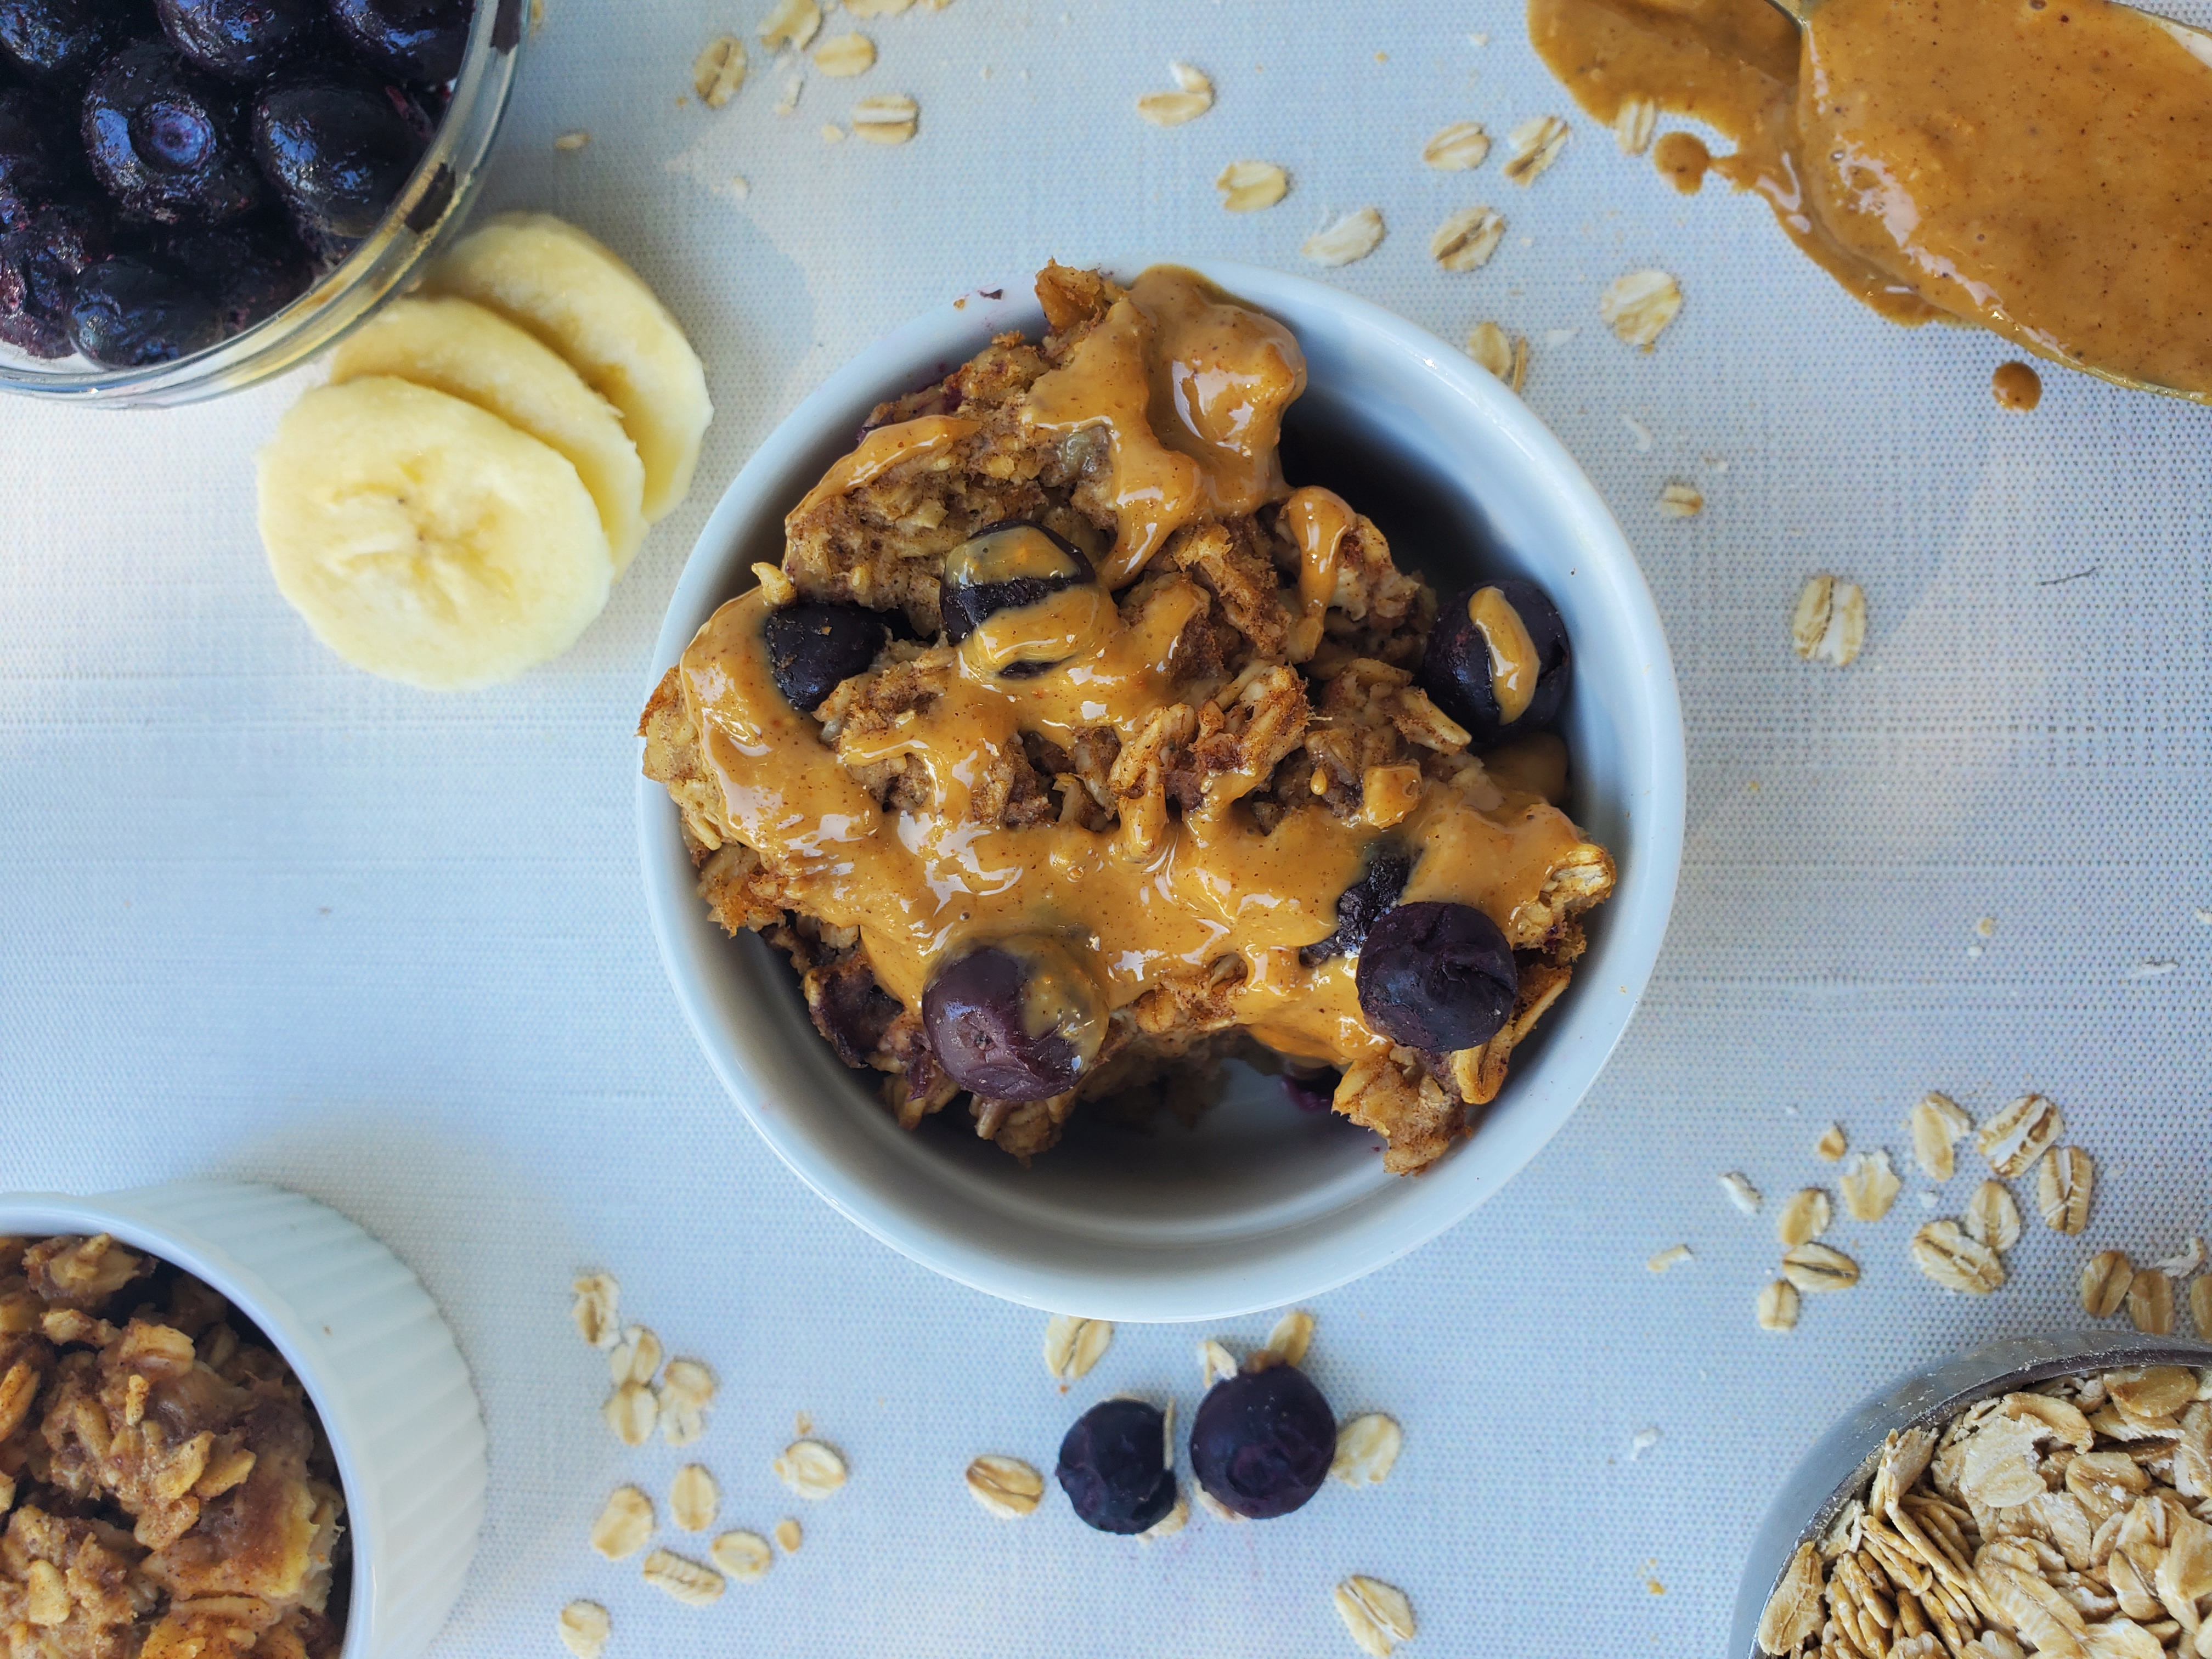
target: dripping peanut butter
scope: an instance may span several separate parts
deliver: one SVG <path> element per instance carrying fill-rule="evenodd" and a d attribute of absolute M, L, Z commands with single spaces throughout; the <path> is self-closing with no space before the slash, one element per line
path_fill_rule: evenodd
<path fill-rule="evenodd" d="M 964 1097 L 977 1133 L 1025 1158 L 1051 1146 L 1079 1100 L 1127 1097 L 1232 1054 L 1334 1080 L 1336 1109 L 1383 1134 L 1389 1167 L 1410 1171 L 1437 1158 L 1501 1086 L 1513 1048 L 1565 988 L 1583 943 L 1577 915 L 1611 891 L 1612 862 L 1562 811 L 1566 753 L 1553 736 L 1516 730 L 1511 711 L 1547 663 L 1497 586 L 1476 607 L 1495 646 L 1481 668 L 1486 750 L 1423 689 L 1436 594 L 1396 567 L 1375 524 L 1330 490 L 1285 480 L 1277 447 L 1283 413 L 1305 386 L 1304 359 L 1287 329 L 1177 269 L 1154 268 L 1128 285 L 1054 265 L 1038 278 L 1049 331 L 1040 343 L 1006 334 L 942 381 L 878 409 L 864 437 L 788 514 L 781 567 L 714 613 L 664 680 L 643 717 L 647 768 L 679 805 L 707 902 L 726 927 L 757 929 L 791 956 L 817 1024 L 848 1064 L 884 1073 L 886 1103 L 908 1127 Z M 1433 912 L 1475 921 L 1504 956 L 1504 1001 L 1480 1042 L 1427 1048 L 1395 1040 L 1360 975 L 1365 928 Z M 814 708 L 795 704 L 777 647 L 812 612 L 890 619 Z"/>
<path fill-rule="evenodd" d="M 1763 195 L 1790 237 L 1857 297 L 1899 322 L 1948 317 L 1983 325 L 2052 361 L 2212 401 L 2212 39 L 2105 0 L 1821 0 L 1804 30 L 1761 0 L 1529 0 L 1531 40 L 1586 110 L 1607 122 L 1638 98 L 1706 123 L 1736 146 L 1706 165 L 1735 186 Z M 1655 159 L 1685 189 L 1702 173 L 1682 146 L 1662 142 Z"/>

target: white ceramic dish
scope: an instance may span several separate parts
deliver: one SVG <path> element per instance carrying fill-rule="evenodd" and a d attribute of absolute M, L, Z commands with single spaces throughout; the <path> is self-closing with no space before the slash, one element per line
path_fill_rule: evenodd
<path fill-rule="evenodd" d="M 1385 1175 L 1372 1137 L 1340 1119 L 1291 1113 L 1269 1080 L 1249 1075 L 1191 1132 L 1170 1127 L 1147 1139 L 1074 1118 L 1067 1139 L 1028 1170 L 941 1115 L 915 1134 L 896 1128 L 864 1077 L 846 1069 L 810 1025 L 786 962 L 757 939 L 729 939 L 699 902 L 675 811 L 660 787 L 640 778 L 637 813 L 647 905 L 672 986 L 715 1071 L 757 1131 L 828 1202 L 885 1243 L 938 1272 L 989 1293 L 1047 1310 L 1135 1321 L 1218 1319 L 1311 1296 L 1378 1267 L 1449 1228 L 1523 1167 L 1573 1112 L 1628 1023 L 1658 953 L 1674 891 L 1684 827 L 1685 746 L 1671 660 L 1650 592 L 1621 532 L 1575 462 L 1517 398 L 1460 352 L 1386 312 L 1314 282 L 1252 267 L 1201 262 L 1195 270 L 1290 325 L 1305 349 L 1311 385 L 1291 414 L 1285 449 L 1292 483 L 1332 483 L 1382 526 L 1399 558 L 1447 585 L 1481 571 L 1526 575 L 1559 605 L 1576 647 L 1576 681 L 1562 726 L 1576 763 L 1575 817 L 1618 859 L 1620 884 L 1590 926 L 1590 951 L 1475 1134 L 1416 1179 Z M 830 378 L 757 449 L 706 525 L 673 595 L 653 660 L 656 680 L 719 605 L 750 585 L 750 564 L 782 556 L 781 517 L 841 453 L 873 404 L 942 375 L 1004 330 L 1042 332 L 1042 314 L 1024 279 L 949 301 L 885 337 Z"/>
<path fill-rule="evenodd" d="M 485 1435 L 471 1379 L 448 1328 L 416 1277 L 386 1249 L 346 1218 L 315 1200 L 274 1187 L 215 1181 L 186 1181 L 83 1198 L 47 1193 L 0 1195 L 0 1236 L 105 1233 L 192 1273 L 225 1296 L 271 1340 L 307 1389 L 334 1452 L 346 1501 L 353 1571 L 341 1659 L 414 1659 L 428 1648 L 455 1603 L 476 1549 L 486 1493 Z"/>

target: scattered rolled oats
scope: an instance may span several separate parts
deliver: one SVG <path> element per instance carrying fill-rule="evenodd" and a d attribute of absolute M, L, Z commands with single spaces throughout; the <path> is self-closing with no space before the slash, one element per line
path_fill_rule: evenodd
<path fill-rule="evenodd" d="M 571 1314 L 580 1334 L 592 1348 L 611 1349 L 619 1340 L 618 1309 L 619 1285 L 612 1275 L 602 1273 L 574 1279 L 573 1286 L 575 1298 Z"/>
<path fill-rule="evenodd" d="M 1504 165 L 1504 177 L 1517 184 L 1526 185 L 1558 160 L 1571 135 L 1569 125 L 1559 117 L 1546 115 L 1528 119 L 1515 127 L 1508 138 L 1514 152 Z"/>
<path fill-rule="evenodd" d="M 778 1521 L 774 1529 L 774 1535 L 777 1545 L 787 1554 L 795 1553 L 802 1546 L 804 1540 L 803 1529 L 799 1522 L 792 1516 Z"/>
<path fill-rule="evenodd" d="M 1466 208 L 1447 217 L 1433 233 L 1430 250 L 1432 258 L 1443 270 L 1457 272 L 1473 271 L 1488 262 L 1501 241 L 1506 227 L 1503 216 L 1485 205 Z"/>
<path fill-rule="evenodd" d="M 1777 1237 L 1784 1247 L 1796 1247 L 1819 1237 L 1830 1225 L 1832 1212 L 1829 1198 L 1821 1188 L 1804 1188 L 1792 1196 L 1777 1215 Z"/>
<path fill-rule="evenodd" d="M 2094 1176 L 2093 1159 L 2083 1149 L 2070 1146 L 2047 1150 L 2037 1168 L 2038 1210 L 2045 1224 L 2060 1233 L 2079 1236 L 2087 1227 L 2093 1193 Z"/>
<path fill-rule="evenodd" d="M 1676 279 L 1664 271 L 1646 269 L 1628 272 L 1613 280 L 1601 294 L 1598 308 L 1601 317 L 1620 341 L 1649 353 L 1658 337 L 1680 312 L 1684 299 Z"/>
<path fill-rule="evenodd" d="M 2023 1173 L 2057 1139 L 2064 1127 L 2057 1107 L 2045 1097 L 2031 1093 L 2014 1100 L 1984 1122 L 1977 1133 L 1978 1146 L 1997 1174 L 2009 1179 Z"/>
<path fill-rule="evenodd" d="M 1831 1247 L 1808 1242 L 1786 1250 L 1782 1259 L 1784 1277 L 1801 1292 L 1822 1292 L 1853 1287 L 1858 1281 L 1859 1266 L 1850 1257 Z"/>
<path fill-rule="evenodd" d="M 1332 1601 L 1354 1643 L 1374 1659 L 1389 1659 L 1395 1644 L 1411 1640 L 1415 1633 L 1415 1622 L 1408 1598 L 1394 1586 L 1363 1575 L 1352 1575 L 1335 1587 Z"/>
<path fill-rule="evenodd" d="M 825 40 L 811 56 L 815 66 L 822 74 L 835 78 L 850 78 L 866 72 L 877 61 L 877 48 L 868 37 L 857 32 L 849 32 Z"/>
<path fill-rule="evenodd" d="M 588 131 L 578 129 L 567 131 L 556 135 L 553 141 L 553 147 L 557 152 L 574 153 L 581 150 L 590 143 L 592 136 Z"/>
<path fill-rule="evenodd" d="M 1942 1287 L 1970 1294 L 1988 1294 L 2005 1283 L 2005 1270 L 1995 1252 L 1967 1235 L 1955 1221 L 1945 1219 L 1925 1224 L 1914 1235 L 1910 1246 L 1911 1258 L 1922 1273 Z"/>
<path fill-rule="evenodd" d="M 623 1444 L 632 1447 L 642 1446 L 650 1439 L 658 1419 L 658 1402 L 652 1389 L 641 1383 L 625 1383 L 610 1395 L 603 1407 L 603 1415 L 611 1431 Z"/>
<path fill-rule="evenodd" d="M 591 1547 L 607 1560 L 621 1559 L 635 1553 L 649 1540 L 656 1519 L 650 1498 L 634 1485 L 617 1488 L 610 1496 L 591 1529 Z"/>
<path fill-rule="evenodd" d="M 695 1607 L 708 1606 L 722 1595 L 726 1584 L 722 1576 L 713 1569 L 664 1549 L 655 1549 L 641 1563 L 641 1572 L 645 1581 L 681 1603 Z"/>
<path fill-rule="evenodd" d="M 2197 1334 L 2202 1338 L 2212 1339 L 2212 1277 L 2198 1277 L 2191 1283 L 2187 1298 L 2192 1321 Z"/>
<path fill-rule="evenodd" d="M 1386 236 L 1383 217 L 1377 209 L 1369 205 L 1341 216 L 1306 239 L 1300 252 L 1307 260 L 1326 266 L 1339 268 L 1370 256 Z"/>
<path fill-rule="evenodd" d="M 2018 1207 L 2008 1189 L 2000 1182 L 1992 1179 L 1983 1181 L 1968 1200 L 1965 1218 L 1965 1230 L 1978 1243 L 2000 1253 L 2008 1250 L 2019 1241 L 2021 1222 Z"/>
<path fill-rule="evenodd" d="M 965 1481 L 970 1495 L 988 1512 L 1003 1519 L 1026 1518 L 1037 1509 L 1044 1490 L 1042 1478 L 1031 1465 L 1013 1457 L 986 1454 L 973 1460 L 965 1471 Z"/>
<path fill-rule="evenodd" d="M 1422 149 L 1422 160 L 1428 167 L 1443 171 L 1462 171 L 1477 168 L 1486 158 L 1492 143 L 1484 128 L 1478 122 L 1464 121 L 1450 124 L 1432 135 Z"/>
<path fill-rule="evenodd" d="M 1471 357 L 1517 394 L 1525 385 L 1529 356 L 1528 341 L 1522 335 L 1509 337 L 1498 323 L 1487 320 L 1477 323 L 1468 334 L 1466 348 Z"/>
<path fill-rule="evenodd" d="M 1880 1148 L 1852 1156 L 1838 1183 L 1847 1211 L 1854 1219 L 1864 1222 L 1878 1222 L 1886 1216 L 1901 1189 L 1902 1182 L 1893 1171 L 1887 1150 Z"/>
<path fill-rule="evenodd" d="M 1208 112 L 1213 105 L 1214 91 L 1209 78 L 1192 66 L 1178 61 L 1170 63 L 1170 72 L 1177 82 L 1178 91 L 1146 94 L 1138 99 L 1135 106 L 1140 117 L 1156 126 L 1170 127 L 1186 123 Z"/>
<path fill-rule="evenodd" d="M 1655 506 L 1662 516 L 1681 519 L 1697 516 L 1704 509 L 1705 499 L 1701 491 L 1692 485 L 1671 482 L 1663 487 Z M 1840 1149 L 1832 1156 L 1840 1157 L 1841 1130 L 1833 1130 Z"/>
<path fill-rule="evenodd" d="M 1808 579 L 1796 602 L 1790 624 L 1794 648 L 1802 659 L 1843 668 L 1851 664 L 1863 649 L 1867 628 L 1864 594 L 1858 584 L 1820 572 Z"/>
<path fill-rule="evenodd" d="M 1660 1273 L 1693 1260 L 1693 1253 L 1686 1243 L 1677 1243 L 1654 1253 L 1646 1261 L 1647 1270 L 1654 1273 Z"/>
<path fill-rule="evenodd" d="M 786 79 L 779 100 L 773 107 L 775 113 L 780 116 L 793 113 L 797 107 L 804 90 L 805 80 L 803 75 L 792 75 Z"/>
<path fill-rule="evenodd" d="M 1821 1629 L 1822 1571 L 1819 1551 L 1809 1542 L 1800 1545 L 1781 1581 L 1769 1599 L 1757 1627 L 1756 1640 L 1764 1652 L 1777 1656 L 1796 1653 Z"/>
<path fill-rule="evenodd" d="M 1641 96 L 1632 96 L 1623 101 L 1615 116 L 1613 129 L 1617 145 L 1622 154 L 1632 156 L 1643 155 L 1648 150 L 1655 133 L 1658 106 L 1653 100 Z"/>
<path fill-rule="evenodd" d="M 793 1442 L 774 1462 L 772 1468 L 778 1479 L 796 1494 L 817 1501 L 828 1498 L 846 1483 L 848 1472 L 844 1460 L 836 1450 L 817 1440 L 802 1439 Z"/>
<path fill-rule="evenodd" d="M 912 97 L 901 94 L 884 94 L 865 98 L 854 104 L 850 115 L 854 136 L 879 145 L 898 145 L 915 137 L 918 123 L 918 106 Z"/>
<path fill-rule="evenodd" d="M 562 1643 L 577 1659 L 601 1659 L 611 1632 L 611 1619 L 605 1607 L 588 1601 L 577 1600 L 567 1604 L 558 1614 L 557 1632 Z"/>
<path fill-rule="evenodd" d="M 635 1325 L 626 1328 L 608 1357 L 611 1382 L 618 1389 L 627 1384 L 650 1385 L 659 1368 L 664 1352 L 657 1336 L 649 1328 Z"/>
<path fill-rule="evenodd" d="M 679 1470 L 672 1483 L 670 1499 L 672 1516 L 682 1529 L 693 1532 L 705 1531 L 714 1522 L 719 1509 L 719 1490 L 712 1475 L 702 1465 L 690 1464 Z"/>
<path fill-rule="evenodd" d="M 1757 1213 L 1761 1203 L 1761 1194 L 1741 1172 L 1731 1171 L 1719 1176 L 1717 1179 L 1732 1204 L 1743 1214 L 1751 1215 Z"/>
<path fill-rule="evenodd" d="M 825 144 L 833 144 L 842 143 L 847 136 L 845 130 L 835 123 L 823 123 L 818 128 L 819 136 Z"/>
<path fill-rule="evenodd" d="M 2124 1250 L 2109 1249 L 2097 1253 L 2083 1267 L 2080 1280 L 2081 1300 L 2086 1311 L 2097 1317 L 2109 1317 L 2118 1312 L 2124 1302 L 2134 1276 L 2134 1266 Z"/>
<path fill-rule="evenodd" d="M 1241 214 L 1261 210 L 1278 204 L 1288 191 L 1289 175 L 1282 167 L 1268 162 L 1249 159 L 1228 164 L 1213 182 L 1222 195 L 1222 204 L 1225 210 Z"/>
<path fill-rule="evenodd" d="M 803 51 L 817 32 L 823 21 L 822 10 L 815 0 L 778 0 L 772 11 L 759 23 L 757 32 L 760 39 L 773 50 L 788 48 Z"/>
<path fill-rule="evenodd" d="M 1074 1380 L 1085 1375 L 1109 1347 L 1115 1333 L 1112 1322 L 1058 1314 L 1048 1320 L 1043 1341 L 1043 1359 L 1049 1374 L 1062 1380 Z"/>
<path fill-rule="evenodd" d="M 711 42 L 696 57 L 692 69 L 693 85 L 697 96 L 710 108 L 720 109 L 726 106 L 744 84 L 750 66 L 744 43 L 736 36 L 725 34 Z"/>
<path fill-rule="evenodd" d="M 1397 1422 L 1383 1413 L 1369 1413 L 1344 1423 L 1338 1430 L 1335 1452 L 1329 1471 L 1330 1478 L 1349 1486 L 1381 1484 L 1391 1471 L 1402 1449 L 1402 1432 Z"/>
<path fill-rule="evenodd" d="M 2191 1236 L 2188 1244 L 2181 1250 L 2171 1256 L 2154 1261 L 2152 1265 L 2176 1278 L 2185 1278 L 2198 1273 L 2205 1264 L 2205 1247 L 2201 1237 Z"/>
<path fill-rule="evenodd" d="M 743 1582 L 755 1582 L 765 1575 L 773 1564 L 773 1553 L 767 1540 L 755 1532 L 738 1530 L 720 1534 L 709 1547 L 709 1554 L 716 1565 L 732 1578 Z"/>
<path fill-rule="evenodd" d="M 688 1358 L 668 1362 L 659 1392 L 661 1428 L 665 1442 L 674 1447 L 696 1443 L 704 1433 L 703 1413 L 717 1391 L 714 1374 L 703 1363 Z"/>
<path fill-rule="evenodd" d="M 1942 1093 L 1931 1091 L 1914 1106 L 1910 1119 L 1916 1161 L 1924 1172 L 1937 1182 L 1948 1181 L 1955 1171 L 1955 1145 L 1972 1127 L 1970 1117 L 1954 1102 Z"/>
<path fill-rule="evenodd" d="M 1755 1311 L 1757 1323 L 1761 1329 L 1771 1333 L 1785 1333 L 1795 1329 L 1801 1308 L 1798 1291 L 1785 1279 L 1777 1279 L 1761 1289 L 1756 1300 Z"/>
<path fill-rule="evenodd" d="M 2164 1336 L 2173 1334 L 2176 1321 L 2172 1279 L 2165 1271 L 2154 1267 L 2136 1271 L 2126 1294 L 2126 1306 L 2130 1319 L 2139 1331 L 2148 1334 Z"/>
<path fill-rule="evenodd" d="M 1202 1386 L 1209 1389 L 1216 1383 L 1238 1374 L 1238 1365 L 1233 1355 L 1218 1340 L 1208 1339 L 1199 1345 L 1198 1352 L 1201 1369 Z"/>
<path fill-rule="evenodd" d="M 1311 1315 L 1299 1309 L 1284 1314 L 1273 1327 L 1264 1347 L 1247 1360 L 1248 1369 L 1262 1369 L 1269 1364 L 1302 1364 L 1310 1346 L 1315 1323 Z"/>

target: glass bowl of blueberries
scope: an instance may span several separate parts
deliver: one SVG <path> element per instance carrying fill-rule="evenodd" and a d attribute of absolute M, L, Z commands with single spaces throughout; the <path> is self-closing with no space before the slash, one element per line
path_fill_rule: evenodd
<path fill-rule="evenodd" d="M 501 120 L 513 78 L 524 0 L 0 0 L 0 390 L 122 405 L 180 404 L 234 390 L 295 366 L 352 327 L 406 281 L 466 206 Z"/>

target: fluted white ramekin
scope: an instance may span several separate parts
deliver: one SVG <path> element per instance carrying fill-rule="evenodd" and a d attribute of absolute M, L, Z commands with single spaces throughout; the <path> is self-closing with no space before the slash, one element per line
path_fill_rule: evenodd
<path fill-rule="evenodd" d="M 353 1572 L 341 1659 L 412 1659 L 427 1649 L 456 1601 L 477 1545 L 487 1487 L 484 1429 L 471 1382 L 450 1329 L 420 1281 L 391 1251 L 334 1209 L 294 1192 L 258 1184 L 194 1179 L 82 1198 L 54 1194 L 0 1194 L 0 1237 L 106 1234 L 202 1279 L 258 1327 L 301 1379 L 332 1446 L 345 1498 Z"/>

